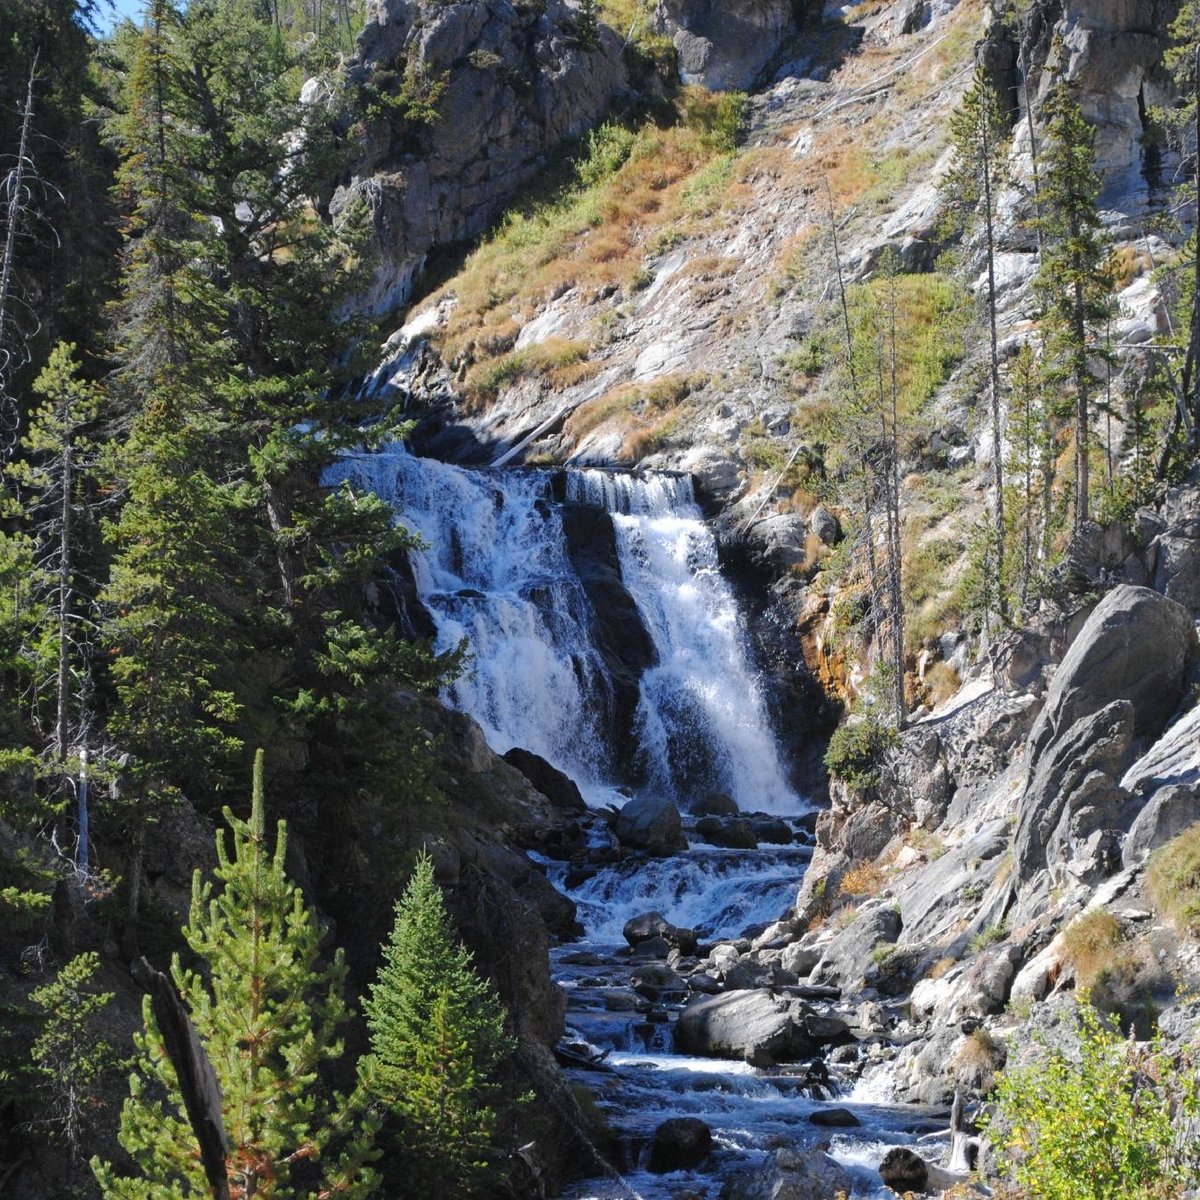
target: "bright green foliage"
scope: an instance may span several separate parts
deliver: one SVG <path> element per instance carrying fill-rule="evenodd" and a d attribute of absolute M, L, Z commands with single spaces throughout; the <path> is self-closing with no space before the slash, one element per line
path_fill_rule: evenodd
<path fill-rule="evenodd" d="M 836 729 L 831 737 L 824 759 L 825 766 L 831 775 L 861 792 L 877 783 L 879 767 L 886 752 L 898 743 L 898 734 L 895 729 L 885 724 L 877 714 L 870 712 L 861 718 L 849 721 Z"/>
<path fill-rule="evenodd" d="M 1001 1169 L 1015 1181 L 1024 1200 L 1157 1200 L 1177 1196 L 1200 1179 L 1200 1159 L 1195 1142 L 1179 1135 L 1176 1119 L 1195 1118 L 1200 1109 L 1195 1061 L 1174 1062 L 1158 1045 L 1145 1046 L 1123 1039 L 1086 1002 L 1079 1010 L 1080 1026 L 1077 1053 L 1049 1047 L 1036 1063 L 1008 1069 L 1000 1077 L 988 1134 L 1001 1153 Z"/>
<path fill-rule="evenodd" d="M 31 992 L 31 1000 L 44 1011 L 44 1025 L 32 1048 L 32 1058 L 42 1076 L 40 1089 L 44 1097 L 43 1114 L 38 1123 L 48 1126 L 65 1144 L 74 1162 L 80 1159 L 83 1142 L 104 1111 L 104 1087 L 113 1081 L 122 1063 L 113 1045 L 98 1032 L 97 1017 L 113 998 L 113 993 L 96 991 L 96 976 L 100 967 L 99 956 L 93 952 L 78 955 L 64 965 L 53 982 Z"/>
<path fill-rule="evenodd" d="M 190 915 L 183 935 L 205 969 L 184 968 L 177 956 L 170 969 L 221 1087 L 223 1119 L 230 1147 L 227 1166 L 233 1192 L 268 1200 L 298 1200 L 302 1197 L 367 1197 L 375 1189 L 373 1124 L 358 1093 L 348 1097 L 329 1092 L 318 1075 L 322 1064 L 336 1062 L 344 1055 L 339 1033 L 349 1014 L 342 993 L 346 969 L 340 952 L 325 966 L 320 950 L 325 931 L 285 873 L 286 827 L 280 821 L 273 849 L 266 838 L 261 750 L 256 757 L 252 809 L 248 822 L 225 812 L 232 832 L 232 847 L 219 837 L 216 883 L 195 877 Z M 138 1166 L 138 1178 L 123 1177 L 111 1164 L 92 1162 L 105 1198 L 205 1197 L 209 1195 L 192 1132 L 184 1116 L 175 1077 L 147 1000 L 144 1031 L 136 1041 L 139 1054 L 121 1121 L 120 1142 Z"/>
<path fill-rule="evenodd" d="M 1045 103 L 1046 139 L 1040 162 L 1040 225 L 1043 252 L 1035 285 L 1044 308 L 1043 326 L 1047 336 L 1047 363 L 1055 368 L 1050 381 L 1073 387 L 1075 415 L 1075 487 L 1074 524 L 1076 529 L 1089 519 L 1090 420 L 1095 386 L 1089 369 L 1088 356 L 1098 354 L 1098 328 L 1108 317 L 1112 294 L 1108 243 L 1100 218 L 1098 204 L 1100 185 L 1094 164 L 1094 130 L 1082 116 L 1073 83 L 1063 80 L 1056 84 Z"/>
<path fill-rule="evenodd" d="M 492 1146 L 496 1128 L 497 1066 L 516 1046 L 504 1029 L 504 1011 L 491 986 L 475 972 L 470 953 L 458 944 L 428 857 L 422 856 L 396 909 L 396 921 L 378 978 L 364 1004 L 371 1036 L 371 1055 L 360 1064 L 366 1088 L 383 1109 L 396 1117 L 400 1169 L 388 1179 L 389 1194 L 413 1198 L 441 1194 L 455 1197 L 474 1195 L 486 1178 L 486 1155 Z"/>

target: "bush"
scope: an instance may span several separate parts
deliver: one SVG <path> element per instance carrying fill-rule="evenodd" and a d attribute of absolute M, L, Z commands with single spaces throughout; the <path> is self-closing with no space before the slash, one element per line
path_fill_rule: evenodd
<path fill-rule="evenodd" d="M 1001 1169 L 1017 1185 L 1024 1200 L 1146 1200 L 1176 1196 L 1200 1179 L 1200 1162 L 1196 1140 L 1179 1137 L 1172 1117 L 1194 1118 L 1200 1109 L 1194 1062 L 1176 1063 L 1159 1045 L 1143 1046 L 1125 1040 L 1086 1003 L 1080 1007 L 1077 1048 L 1044 1047 L 1040 1061 L 1006 1070 L 999 1080 L 986 1133 L 999 1152 Z"/>
<path fill-rule="evenodd" d="M 872 716 L 864 719 L 852 720 L 836 729 L 831 737 L 824 759 L 825 765 L 831 775 L 862 792 L 877 783 L 879 766 L 886 751 L 898 744 L 898 733 L 894 728 L 884 725 L 880 719 Z"/>

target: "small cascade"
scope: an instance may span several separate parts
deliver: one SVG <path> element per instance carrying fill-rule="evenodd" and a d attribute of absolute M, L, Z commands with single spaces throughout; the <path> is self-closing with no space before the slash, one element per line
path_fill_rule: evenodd
<path fill-rule="evenodd" d="M 686 801 L 713 791 L 728 793 L 746 810 L 794 814 L 806 808 L 787 782 L 758 681 L 748 655 L 735 597 L 719 570 L 716 544 L 694 500 L 690 478 L 670 475 L 644 477 L 600 471 L 470 471 L 394 450 L 344 458 L 326 479 L 370 490 L 393 504 L 401 520 L 427 543 L 413 558 L 418 592 L 436 623 L 438 649 L 449 649 L 466 638 L 471 654 L 469 670 L 451 689 L 449 701 L 478 719 L 492 747 L 502 753 L 517 744 L 546 758 L 573 777 L 593 803 L 612 802 L 621 786 Z M 651 652 L 637 667 L 636 698 L 621 691 L 595 632 L 607 614 L 597 611 L 575 561 L 579 547 L 570 545 L 563 512 L 583 507 L 611 526 L 616 548 L 615 585 L 635 607 Z M 632 752 L 613 731 L 623 723 L 632 727 Z"/>
<path fill-rule="evenodd" d="M 673 924 L 699 930 L 703 936 L 741 932 L 746 928 L 771 924 L 794 902 L 798 883 L 811 857 L 811 848 L 803 845 L 764 848 L 755 853 L 698 845 L 685 854 L 661 861 L 648 871 L 645 859 L 631 858 L 604 869 L 571 890 L 587 942 L 608 945 L 622 943 L 625 923 L 648 911 L 659 911 Z M 559 890 L 565 890 L 566 865 L 549 863 L 548 874 Z"/>

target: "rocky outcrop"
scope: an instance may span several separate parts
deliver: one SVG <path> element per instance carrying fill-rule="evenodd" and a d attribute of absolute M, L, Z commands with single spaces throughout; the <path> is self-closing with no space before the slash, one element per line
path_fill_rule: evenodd
<path fill-rule="evenodd" d="M 699 84 L 712 90 L 746 90 L 753 85 L 787 38 L 797 30 L 796 16 L 800 5 L 794 0 L 660 0 L 655 15 L 656 26 L 670 37 L 675 47 L 680 79 L 687 84 Z"/>
<path fill-rule="evenodd" d="M 826 948 L 820 960 L 810 973 L 812 983 L 852 985 L 860 981 L 872 964 L 877 948 L 895 943 L 901 931 L 901 915 L 891 906 L 878 906 L 858 915 L 848 927 L 837 934 Z"/>
<path fill-rule="evenodd" d="M 538 755 L 519 747 L 513 747 L 502 756 L 504 760 L 523 774 L 533 787 L 562 812 L 580 815 L 588 810 L 577 785 L 563 772 Z"/>
<path fill-rule="evenodd" d="M 1030 765 L 1034 768 L 1047 748 L 1075 722 L 1118 700 L 1129 702 L 1133 711 L 1133 732 L 1138 736 L 1157 736 L 1182 698 L 1188 667 L 1196 652 L 1196 635 L 1190 614 L 1182 606 L 1149 589 L 1124 585 L 1113 589 L 1093 611 L 1056 672 L 1043 710 L 1029 737 Z"/>
<path fill-rule="evenodd" d="M 382 262 L 375 284 L 363 303 L 382 313 L 406 300 L 430 250 L 464 241 L 482 232 L 514 194 L 540 168 L 547 150 L 597 124 L 626 83 L 619 35 L 601 24 L 593 40 L 579 37 L 578 10 L 559 0 L 540 5 L 513 5 L 503 0 L 442 4 L 432 0 L 371 0 L 351 75 L 367 95 L 378 93 L 377 115 L 368 120 L 367 151 L 352 182 L 334 197 L 335 212 L 361 198 L 370 210 Z M 427 125 L 414 120 L 404 92 L 434 107 L 436 118 Z"/>
<path fill-rule="evenodd" d="M 1194 484 L 1170 489 L 1161 508 L 1162 527 L 1153 544 L 1156 555 L 1154 586 L 1192 612 L 1200 612 L 1200 486 Z"/>
<path fill-rule="evenodd" d="M 788 999 L 771 991 L 746 989 L 692 1000 L 680 1014 L 675 1031 L 675 1045 L 682 1052 L 715 1057 L 741 1059 L 763 1066 L 804 1057 L 815 1050 L 815 1043 L 804 1031 L 803 1021 L 809 1010 L 802 1002 Z"/>

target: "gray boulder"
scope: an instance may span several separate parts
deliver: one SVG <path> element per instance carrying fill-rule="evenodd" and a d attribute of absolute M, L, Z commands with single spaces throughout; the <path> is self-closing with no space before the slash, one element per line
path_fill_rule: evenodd
<path fill-rule="evenodd" d="M 628 801 L 618 813 L 615 828 L 616 836 L 622 844 L 631 848 L 645 850 L 653 854 L 663 855 L 686 849 L 687 843 L 683 833 L 680 813 L 672 802 L 660 796 L 647 795 Z"/>
<path fill-rule="evenodd" d="M 1163 530 L 1155 541 L 1157 556 L 1154 584 L 1167 596 L 1194 612 L 1200 610 L 1200 487 L 1190 485 L 1169 490 L 1162 508 Z"/>
<path fill-rule="evenodd" d="M 742 1059 L 762 1064 L 804 1057 L 816 1048 L 803 1033 L 799 1023 L 808 1012 L 800 1001 L 790 1001 L 768 990 L 745 990 L 694 999 L 680 1013 L 675 1029 L 675 1049 L 681 1052 L 720 1058 Z"/>
<path fill-rule="evenodd" d="M 797 8 L 789 0 L 659 0 L 655 15 L 656 28 L 670 36 L 675 46 L 680 79 L 687 84 L 699 84 L 711 90 L 749 90 L 786 38 L 795 30 Z"/>
<path fill-rule="evenodd" d="M 739 808 L 735 800 L 727 794 L 712 792 L 692 803 L 690 807 L 692 814 L 698 817 L 709 816 L 736 816 L 739 812 Z"/>
<path fill-rule="evenodd" d="M 1123 866 L 1130 867 L 1143 861 L 1149 853 L 1178 836 L 1200 819 L 1200 800 L 1193 789 L 1177 785 L 1173 785 L 1158 789 L 1142 809 L 1131 826 L 1122 850 Z"/>
<path fill-rule="evenodd" d="M 811 972 L 810 981 L 816 984 L 831 984 L 849 987 L 861 980 L 873 964 L 874 952 L 878 946 L 895 943 L 901 931 L 901 916 L 893 907 L 881 905 L 863 912 L 845 929 L 838 933 L 825 949 L 821 959 Z"/>
<path fill-rule="evenodd" d="M 652 911 L 633 918 L 623 927 L 623 936 L 632 948 L 658 937 L 663 939 L 670 948 L 677 949 L 686 954 L 694 954 L 697 944 L 697 935 L 695 930 L 672 925 L 660 912 Z"/>
<path fill-rule="evenodd" d="M 1074 724 L 1118 700 L 1128 701 L 1133 706 L 1135 735 L 1156 736 L 1182 699 L 1188 665 L 1196 649 L 1196 635 L 1190 612 L 1181 605 L 1147 588 L 1122 585 L 1110 591 L 1093 611 L 1061 663 L 1050 686 L 1043 711 L 1034 726 L 1029 739 L 1030 767 L 1035 767 L 1050 745 Z"/>
<path fill-rule="evenodd" d="M 1158 788 L 1170 785 L 1200 788 L 1200 705 L 1197 705 L 1167 730 L 1149 750 L 1130 767 L 1121 780 L 1122 786 L 1129 791 L 1148 794 Z"/>
<path fill-rule="evenodd" d="M 829 1200 L 841 1193 L 851 1195 L 853 1182 L 846 1170 L 819 1147 L 805 1151 L 788 1149 L 776 1151 L 764 1165 L 739 1174 L 725 1184 L 720 1193 L 720 1200 Z"/>
<path fill-rule="evenodd" d="M 835 545 L 843 539 L 843 533 L 839 520 L 825 505 L 818 505 L 809 516 L 809 526 L 812 532 L 826 545 Z"/>
<path fill-rule="evenodd" d="M 1019 804 L 1014 849 L 1017 880 L 1027 884 L 1039 870 L 1064 863 L 1070 856 L 1073 843 L 1087 838 L 1099 829 L 1119 827 L 1122 819 L 1121 810 L 1127 795 L 1115 782 L 1129 761 L 1136 721 L 1134 706 L 1123 698 L 1075 721 L 1041 756 Z"/>

